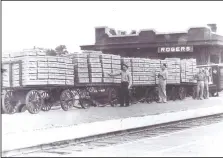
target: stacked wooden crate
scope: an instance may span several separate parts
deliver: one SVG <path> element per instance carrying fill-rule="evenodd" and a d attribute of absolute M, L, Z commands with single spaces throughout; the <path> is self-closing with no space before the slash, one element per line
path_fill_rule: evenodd
<path fill-rule="evenodd" d="M 143 58 L 132 58 L 132 77 L 133 83 L 131 84 L 136 85 L 145 84 L 148 79 L 146 76 L 144 69 L 144 65 L 145 63 Z"/>
<path fill-rule="evenodd" d="M 2 65 L 2 69 L 7 70 L 3 72 L 2 75 L 2 86 L 5 87 L 10 87 L 10 83 L 12 79 L 12 76 L 11 78 L 9 71 L 10 73 L 12 69 L 10 68 L 10 64 L 7 62 L 12 62 L 14 58 L 13 59 L 13 54 L 17 54 L 13 52 L 14 53 L 4 52 L 2 55 L 2 60 L 3 64 Z"/>
<path fill-rule="evenodd" d="M 156 83 L 155 70 L 156 70 L 158 66 L 156 64 L 157 61 L 152 59 L 144 59 L 144 71 L 146 75 L 148 78 L 147 82 L 145 83 L 152 85 L 154 85 Z"/>
<path fill-rule="evenodd" d="M 45 68 L 47 72 L 47 68 L 48 70 L 48 75 L 49 76 L 41 74 L 43 75 L 42 79 L 47 79 L 43 77 L 46 77 L 44 76 L 48 77 L 48 84 L 52 84 L 65 85 L 66 83 L 66 64 L 63 57 L 56 57 L 50 56 L 46 57 L 47 61 L 47 65 L 43 65 L 42 68 L 43 73 L 42 71 L 43 74 Z M 41 66 L 38 65 L 38 72 L 41 67 Z M 44 64 L 43 62 L 42 64 Z"/>
<path fill-rule="evenodd" d="M 88 60 L 89 74 L 90 82 L 93 83 L 102 83 L 102 66 L 100 58 L 101 53 L 89 53 L 88 56 Z"/>
<path fill-rule="evenodd" d="M 71 55 L 70 54 L 70 58 L 73 60 L 74 68 L 74 79 L 75 77 L 74 82 L 77 83 L 90 83 L 89 77 L 88 62 L 87 57 L 89 56 L 85 53 L 75 53 Z M 72 75 L 71 73 L 68 75 Z"/>
<path fill-rule="evenodd" d="M 180 58 L 166 58 L 165 60 L 161 60 L 161 65 L 166 64 L 167 66 L 168 77 L 167 78 L 167 84 L 179 84 L 180 82 L 180 67 L 181 65 Z"/>
<path fill-rule="evenodd" d="M 111 59 L 112 59 L 111 65 L 112 69 L 112 73 L 122 72 L 121 71 L 121 56 L 117 55 L 112 55 Z M 114 83 L 121 83 L 121 76 L 120 75 L 118 76 L 114 76 L 113 84 Z"/>
<path fill-rule="evenodd" d="M 26 49 L 13 55 L 12 71 L 11 76 L 12 87 L 24 86 L 37 85 L 44 85 L 48 84 L 48 78 L 49 74 L 48 67 L 48 62 L 46 56 L 42 56 L 38 55 L 38 52 L 40 51 L 33 49 Z"/>
<path fill-rule="evenodd" d="M 195 75 L 198 71 L 196 64 L 196 59 L 185 59 L 181 60 L 181 82 L 190 83 L 188 82 L 196 83 L 196 80 L 194 78 Z"/>
<path fill-rule="evenodd" d="M 73 79 L 74 75 L 73 76 L 74 70 L 74 64 L 72 64 L 72 60 L 68 58 L 64 57 L 48 56 L 47 57 L 44 50 L 32 49 L 28 49 L 17 53 L 13 55 L 13 62 L 9 64 L 3 64 L 3 66 L 8 70 L 4 74 L 4 83 L 3 83 L 5 87 L 10 87 L 10 82 L 12 87 L 26 86 L 37 85 L 73 85 L 74 83 Z M 5 83 L 6 79 L 9 81 Z"/>
<path fill-rule="evenodd" d="M 150 59 L 150 67 L 151 73 L 152 71 L 154 76 L 155 82 L 156 85 L 158 82 L 158 74 L 160 73 L 161 69 L 161 63 L 160 65 L 161 60 L 159 59 Z"/>
<path fill-rule="evenodd" d="M 112 55 L 108 54 L 101 54 L 100 57 L 101 62 L 102 66 L 102 76 L 103 74 L 102 79 L 103 83 L 113 83 L 114 81 L 114 77 L 113 79 L 110 75 L 109 77 L 109 74 L 112 73 Z"/>
<path fill-rule="evenodd" d="M 57 57 L 62 59 L 59 60 L 63 60 L 64 58 L 66 67 L 65 70 L 65 84 L 68 85 L 74 85 L 75 83 L 75 73 L 74 69 L 75 71 L 75 66 L 72 59 L 63 57 Z"/>

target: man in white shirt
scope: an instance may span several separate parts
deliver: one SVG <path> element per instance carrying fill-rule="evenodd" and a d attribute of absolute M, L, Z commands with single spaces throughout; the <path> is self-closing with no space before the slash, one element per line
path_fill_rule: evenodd
<path fill-rule="evenodd" d="M 123 71 L 116 73 L 112 73 L 108 75 L 112 76 L 116 76 L 121 75 L 121 84 L 120 99 L 120 106 L 123 107 L 124 107 L 124 102 L 125 104 L 125 106 L 129 106 L 129 99 L 130 101 L 129 94 L 129 90 L 132 84 L 132 78 L 131 74 L 128 70 L 128 66 L 124 64 L 123 63 L 122 70 Z"/>

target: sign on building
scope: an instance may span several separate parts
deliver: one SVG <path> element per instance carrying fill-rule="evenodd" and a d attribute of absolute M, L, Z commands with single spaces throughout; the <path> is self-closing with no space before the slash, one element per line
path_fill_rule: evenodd
<path fill-rule="evenodd" d="M 193 46 L 174 46 L 172 47 L 158 47 L 158 53 L 165 53 L 180 52 L 193 52 Z"/>

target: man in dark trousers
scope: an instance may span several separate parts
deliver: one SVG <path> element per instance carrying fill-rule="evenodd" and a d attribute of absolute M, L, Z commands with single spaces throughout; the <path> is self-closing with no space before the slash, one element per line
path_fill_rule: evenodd
<path fill-rule="evenodd" d="M 125 104 L 125 106 L 129 106 L 130 99 L 129 94 L 129 90 L 132 84 L 132 77 L 129 71 L 128 70 L 128 66 L 125 64 L 123 64 L 122 69 L 122 71 L 117 73 L 112 73 L 108 75 L 112 76 L 116 76 L 121 75 L 121 83 L 120 98 L 120 106 L 123 107 L 124 107 L 124 102 Z"/>

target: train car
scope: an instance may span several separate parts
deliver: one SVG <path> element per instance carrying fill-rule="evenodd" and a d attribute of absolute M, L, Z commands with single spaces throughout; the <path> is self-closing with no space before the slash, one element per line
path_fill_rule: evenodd
<path fill-rule="evenodd" d="M 73 73 L 78 70 L 76 70 L 74 64 L 70 63 L 68 64 L 61 62 L 51 61 L 53 59 L 60 58 L 60 60 L 63 58 L 57 57 L 35 56 L 25 56 L 25 58 L 20 60 L 19 58 L 11 61 L 3 62 L 2 65 L 8 71 L 2 72 L 2 83 L 3 87 L 2 96 L 2 112 L 10 114 L 23 111 L 27 109 L 31 114 L 36 114 L 40 111 L 49 111 L 53 105 L 59 104 L 65 112 L 74 107 L 87 109 L 91 106 L 97 106 L 116 105 L 117 100 L 116 93 L 117 87 L 120 83 L 105 83 L 93 81 L 87 82 L 86 83 L 84 79 L 79 82 L 77 76 Z M 46 62 L 46 58 L 50 58 L 51 62 Z M 66 74 L 64 68 L 69 66 Z M 57 69 L 58 66 L 62 66 L 62 69 Z M 82 66 L 80 69 L 82 72 L 84 69 Z M 64 57 L 66 61 L 69 58 Z M 88 68 L 88 64 L 83 66 L 87 66 L 86 70 Z M 63 70 L 63 73 L 60 73 L 60 70 Z M 69 76 L 69 80 L 64 80 L 65 78 L 68 79 Z M 49 68 L 50 64 L 52 66 Z"/>

